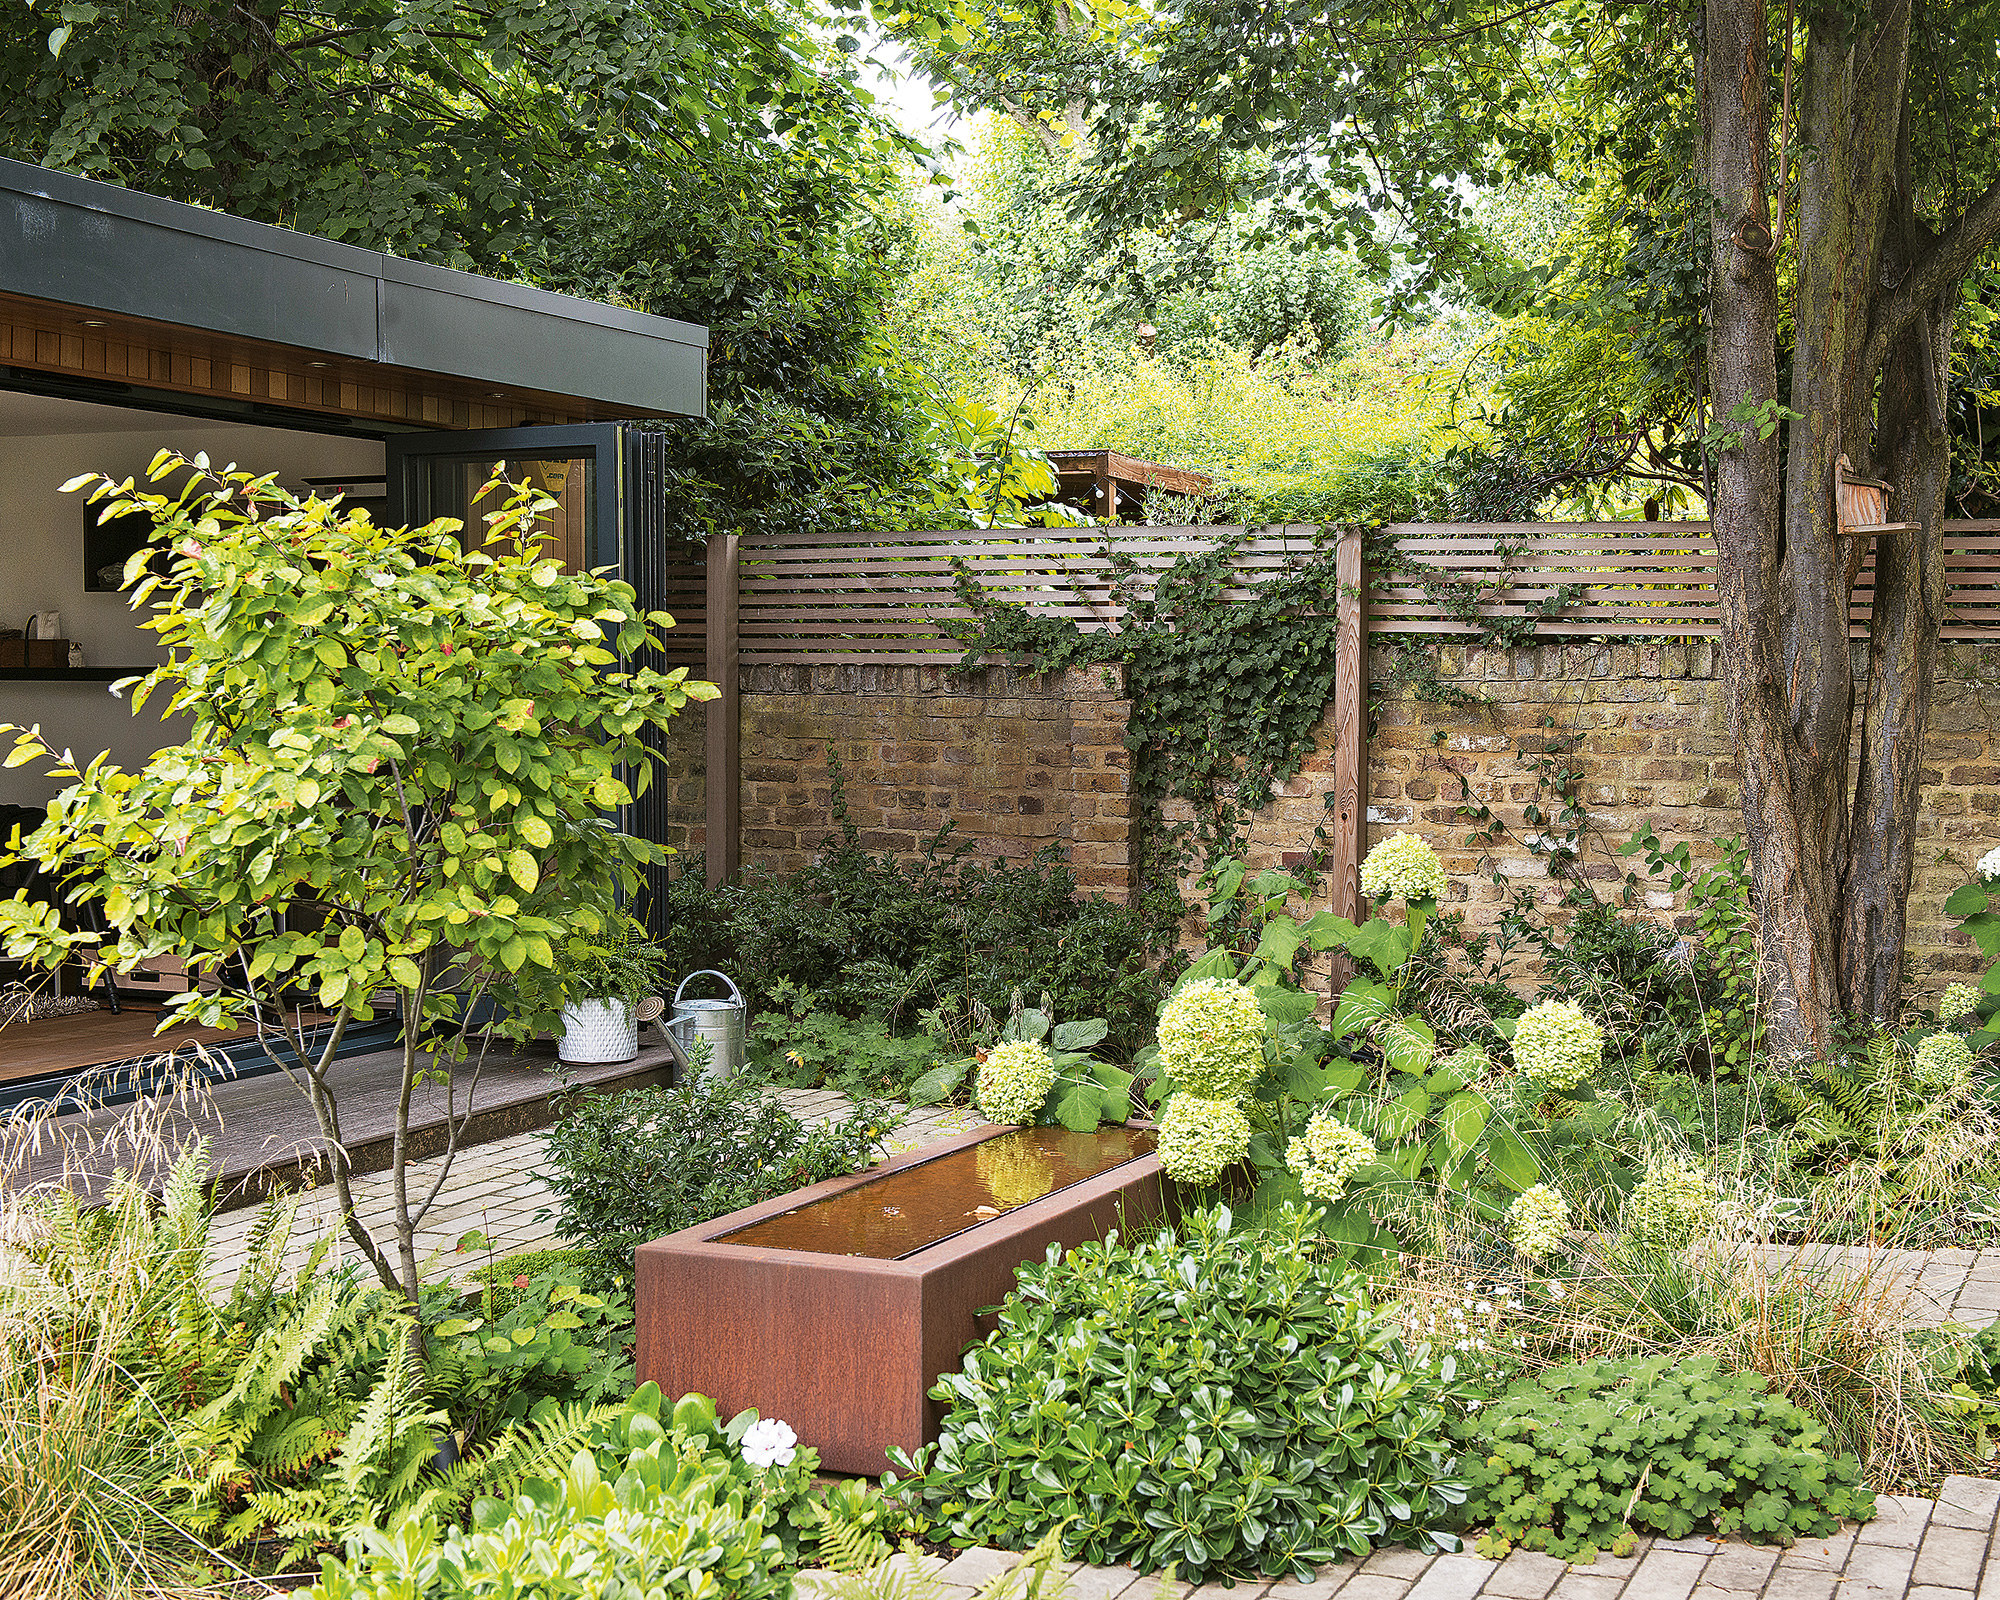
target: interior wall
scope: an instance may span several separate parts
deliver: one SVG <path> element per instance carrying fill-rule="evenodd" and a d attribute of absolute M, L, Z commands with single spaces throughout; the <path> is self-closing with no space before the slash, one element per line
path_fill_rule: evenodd
<path fill-rule="evenodd" d="M 212 463 L 277 474 L 283 487 L 302 490 L 304 477 L 381 475 L 384 460 L 381 442 L 134 412 L 107 419 L 104 408 L 78 406 L 79 431 L 0 437 L 0 626 L 20 628 L 32 612 L 60 611 L 64 636 L 81 644 L 87 665 L 149 667 L 164 655 L 121 593 L 86 593 L 83 566 L 84 496 L 59 492 L 62 482 L 93 470 L 142 480 L 146 466 L 161 447 L 207 452 Z M 41 724 L 46 742 L 86 760 L 102 751 L 127 768 L 185 736 L 185 719 L 162 720 L 151 706 L 135 716 L 129 700 L 114 699 L 103 681 L 38 682 L 0 680 L 0 723 Z M 35 764 L 0 771 L 0 804 L 43 806 L 63 785 Z M 12 735 L 0 733 L 0 756 L 12 747 Z M 109 419 L 118 431 L 102 431 Z"/>

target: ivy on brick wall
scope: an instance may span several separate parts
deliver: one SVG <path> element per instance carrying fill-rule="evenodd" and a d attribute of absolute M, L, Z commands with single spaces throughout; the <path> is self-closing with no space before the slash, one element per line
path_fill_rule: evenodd
<path fill-rule="evenodd" d="M 1241 599 L 1233 558 L 1256 529 L 1221 529 L 1212 548 L 1180 556 L 1147 588 L 1137 561 L 1108 543 L 1114 594 L 1126 611 L 1120 629 L 1085 632 L 1073 620 L 987 597 L 967 564 L 956 563 L 956 594 L 975 617 L 957 632 L 969 648 L 960 665 L 974 668 L 990 657 L 1049 672 L 1089 666 L 1123 666 L 1131 710 L 1126 743 L 1134 754 L 1135 854 L 1142 906 L 1163 938 L 1185 914 L 1178 885 L 1187 872 L 1244 852 L 1251 820 L 1300 771 L 1332 693 L 1336 654 L 1335 526 L 1319 529 L 1306 549 Z M 1302 877 L 1316 877 L 1331 846 L 1323 826 L 1309 844 Z M 1167 821 L 1168 801 L 1185 801 L 1192 820 Z"/>
<path fill-rule="evenodd" d="M 1163 939 L 1185 913 L 1178 886 L 1189 873 L 1244 854 L 1253 817 L 1301 770 L 1333 692 L 1337 636 L 1335 550 L 1342 528 L 1317 528 L 1299 556 L 1245 590 L 1234 558 L 1257 528 L 1217 529 L 1210 549 L 1180 555 L 1148 588 L 1138 561 L 1107 540 L 1113 596 L 1125 611 L 1119 630 L 1086 631 L 1069 618 L 987 596 L 968 563 L 954 560 L 956 597 L 974 616 L 953 631 L 968 647 L 960 667 L 971 670 L 990 657 L 1039 670 L 1123 666 L 1131 712 L 1126 743 L 1134 755 L 1135 861 L 1141 904 Z M 1468 582 L 1400 560 L 1391 542 L 1364 528 L 1364 560 L 1370 570 L 1415 584 L 1449 616 L 1478 627 L 1481 646 L 1515 646 L 1532 641 L 1539 623 L 1578 602 L 1583 586 L 1564 586 L 1517 617 L 1481 617 L 1478 608 L 1504 580 Z M 1406 683 L 1422 698 L 1460 702 L 1471 698 L 1437 676 L 1434 638 L 1410 636 L 1395 641 L 1387 680 L 1371 686 L 1371 701 Z M 1331 856 L 1332 834 L 1322 820 L 1293 873 L 1308 894 Z M 1168 821 L 1168 801 L 1187 803 L 1192 820 Z"/>

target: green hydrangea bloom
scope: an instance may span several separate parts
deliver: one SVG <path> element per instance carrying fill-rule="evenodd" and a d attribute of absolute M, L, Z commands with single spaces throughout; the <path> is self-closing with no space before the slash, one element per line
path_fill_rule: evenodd
<path fill-rule="evenodd" d="M 1313 1114 L 1304 1133 L 1289 1142 L 1286 1153 L 1287 1164 L 1299 1177 L 1302 1191 L 1310 1198 L 1326 1201 L 1337 1200 L 1350 1178 L 1376 1158 L 1376 1147 L 1368 1137 L 1337 1119 L 1332 1113 L 1324 1111 Z"/>
<path fill-rule="evenodd" d="M 1514 1060 L 1520 1071 L 1544 1089 L 1560 1091 L 1575 1088 L 1595 1073 L 1602 1062 L 1603 1030 L 1574 1002 L 1548 998 L 1527 1009 L 1519 1019 L 1512 1042 Z"/>
<path fill-rule="evenodd" d="M 1406 902 L 1435 901 L 1442 896 L 1449 880 L 1431 845 L 1420 836 L 1400 832 L 1378 843 L 1369 851 L 1360 868 L 1360 882 L 1364 894 L 1372 901 L 1401 899 Z"/>
<path fill-rule="evenodd" d="M 976 1100 L 982 1114 L 994 1123 L 1031 1124 L 1037 1119 L 1056 1079 L 1051 1053 L 1039 1042 L 1017 1041 L 1000 1044 L 990 1051 L 977 1076 Z"/>
<path fill-rule="evenodd" d="M 1939 1022 L 1948 1025 L 1975 1012 L 1980 998 L 1980 991 L 1975 985 L 1956 981 L 1946 988 L 1937 1001 L 1936 1012 Z"/>
<path fill-rule="evenodd" d="M 1627 1198 L 1624 1209 L 1624 1232 L 1631 1238 L 1644 1244 L 1677 1250 L 1710 1231 L 1718 1218 L 1717 1196 L 1705 1172 L 1686 1164 L 1670 1164 L 1652 1168 Z"/>
<path fill-rule="evenodd" d="M 1247 1155 L 1252 1130 L 1241 1106 L 1233 1100 L 1220 1100 L 1178 1093 L 1168 1101 L 1160 1121 L 1157 1150 L 1163 1171 L 1176 1182 L 1201 1187 L 1215 1183 L 1224 1170 Z"/>
<path fill-rule="evenodd" d="M 1913 1081 L 1920 1087 L 1931 1090 L 1944 1090 L 1963 1084 L 1971 1076 L 1975 1056 L 1963 1036 L 1955 1032 L 1938 1032 L 1927 1036 L 1917 1046 L 1912 1074 Z"/>
<path fill-rule="evenodd" d="M 1169 1000 L 1161 1015 L 1158 1027 L 1160 1069 L 1178 1088 L 1203 1099 L 1239 1101 L 1248 1093 L 1264 1066 L 1263 1045 L 1268 1025 L 1253 991 L 1232 979 L 1210 978 L 1187 983 Z"/>
<path fill-rule="evenodd" d="M 1570 1211 L 1558 1191 L 1548 1184 L 1536 1184 L 1520 1194 L 1508 1209 L 1508 1235 L 1514 1249 L 1529 1261 L 1538 1261 L 1562 1244 L 1570 1226 Z"/>

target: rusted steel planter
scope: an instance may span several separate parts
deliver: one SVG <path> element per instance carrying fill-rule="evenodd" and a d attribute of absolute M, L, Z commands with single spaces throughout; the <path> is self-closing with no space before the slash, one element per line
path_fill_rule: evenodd
<path fill-rule="evenodd" d="M 713 1397 L 725 1415 L 748 1406 L 788 1422 L 831 1470 L 872 1475 L 887 1470 L 886 1448 L 913 1449 L 936 1436 L 940 1412 L 925 1392 L 981 1331 L 977 1313 L 1005 1298 L 1020 1263 L 1041 1259 L 1052 1242 L 1071 1247 L 1161 1211 L 1163 1186 L 1150 1128 L 1106 1128 L 1093 1135 L 989 1127 L 896 1158 L 866 1173 L 831 1180 L 640 1246 L 636 1256 L 636 1371 L 671 1396 L 695 1390 Z M 993 1204 L 1023 1197 L 1046 1175 L 1060 1188 L 1005 1210 Z M 1099 1169 L 1065 1182 L 1067 1173 L 1094 1165 Z M 1096 1141 L 1094 1162 L 1078 1141 Z"/>

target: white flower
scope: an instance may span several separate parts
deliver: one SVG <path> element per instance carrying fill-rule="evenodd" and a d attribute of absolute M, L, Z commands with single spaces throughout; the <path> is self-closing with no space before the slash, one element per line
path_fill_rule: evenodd
<path fill-rule="evenodd" d="M 2000 878 L 2000 847 L 1996 847 L 1981 858 L 1975 869 L 1980 877 L 1986 879 Z"/>
<path fill-rule="evenodd" d="M 1400 832 L 1372 847 L 1361 865 L 1359 874 L 1362 891 L 1372 902 L 1398 898 L 1407 902 L 1436 901 L 1446 889 L 1448 878 L 1431 845 L 1420 836 Z"/>
<path fill-rule="evenodd" d="M 1912 1074 L 1913 1081 L 1920 1087 L 1933 1090 L 1945 1090 L 1965 1083 L 1971 1076 L 1974 1064 L 1973 1053 L 1963 1037 L 1955 1032 L 1938 1032 L 1925 1037 L 1917 1046 Z"/>
<path fill-rule="evenodd" d="M 742 1437 L 740 1449 L 747 1464 L 760 1469 L 790 1465 L 796 1454 L 797 1436 L 790 1426 L 778 1419 L 762 1419 L 751 1424 Z"/>
<path fill-rule="evenodd" d="M 1520 1070 L 1544 1089 L 1559 1091 L 1576 1088 L 1596 1071 L 1602 1062 L 1603 1030 L 1574 1002 L 1547 998 L 1528 1009 L 1519 1017 L 1512 1043 L 1515 1061 Z"/>
<path fill-rule="evenodd" d="M 1160 1069 L 1178 1089 L 1208 1100 L 1242 1100 L 1264 1067 L 1263 1046 L 1268 1024 L 1255 994 L 1246 986 L 1231 979 L 1213 978 L 1184 983 L 1161 1011 L 1158 1027 Z"/>
<path fill-rule="evenodd" d="M 1626 1199 L 1624 1210 L 1624 1231 L 1640 1243 L 1677 1250 L 1712 1230 L 1718 1219 L 1717 1198 L 1712 1184 L 1703 1170 L 1689 1164 L 1671 1163 L 1651 1168 Z"/>
<path fill-rule="evenodd" d="M 1233 1101 L 1215 1100 L 1187 1094 L 1176 1094 L 1168 1101 L 1161 1116 L 1156 1148 L 1163 1171 L 1177 1182 L 1197 1186 L 1213 1185 L 1227 1167 L 1245 1157 L 1251 1138 L 1251 1127 L 1240 1105 Z"/>
<path fill-rule="evenodd" d="M 1536 1184 L 1520 1194 L 1508 1209 L 1509 1238 L 1516 1251 L 1531 1261 L 1538 1261 L 1562 1244 L 1571 1223 L 1568 1208 L 1558 1191 L 1547 1184 Z"/>
<path fill-rule="evenodd" d="M 1949 985 L 1939 997 L 1936 1007 L 1937 1018 L 1941 1023 L 1949 1024 L 1975 1012 L 1981 997 L 1980 990 L 1971 984 L 1956 982 Z"/>
<path fill-rule="evenodd" d="M 1287 1165 L 1299 1176 L 1302 1191 L 1311 1198 L 1329 1201 L 1337 1199 L 1353 1175 L 1376 1159 L 1376 1146 L 1365 1135 L 1341 1122 L 1329 1111 L 1315 1112 L 1302 1136 L 1290 1140 L 1286 1154 Z"/>
<path fill-rule="evenodd" d="M 975 1097 L 980 1110 L 993 1123 L 1031 1125 L 1039 1115 L 1056 1079 L 1052 1056 L 1042 1044 L 1026 1041 L 1002 1043 L 990 1051 L 978 1074 Z"/>

